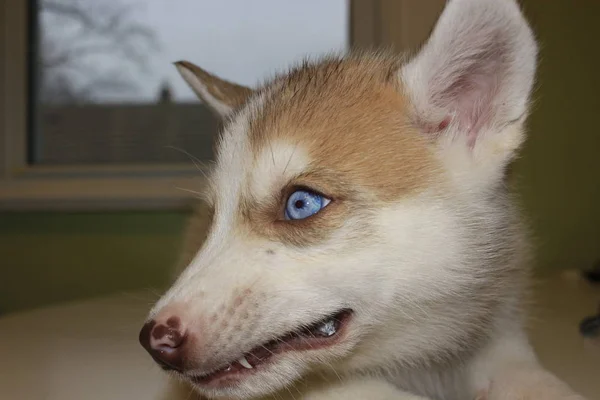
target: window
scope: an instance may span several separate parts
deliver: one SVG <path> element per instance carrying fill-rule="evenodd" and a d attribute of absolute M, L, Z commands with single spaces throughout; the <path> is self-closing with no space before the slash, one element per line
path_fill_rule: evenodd
<path fill-rule="evenodd" d="M 218 123 L 208 109 L 198 103 L 170 62 L 188 59 L 230 80 L 252 86 L 265 77 L 306 55 L 322 54 L 332 50 L 345 50 L 347 46 L 347 5 L 345 0 L 322 1 L 318 0 L 302 1 L 263 0 L 254 2 L 242 0 L 182 0 L 175 2 L 167 0 L 142 1 L 136 0 L 38 0 L 34 5 L 33 51 L 30 64 L 33 80 L 31 127 L 28 159 L 32 164 L 57 165 L 167 163 L 189 163 L 189 156 L 204 160 L 211 158 L 212 142 Z"/>
<path fill-rule="evenodd" d="M 190 192 L 202 185 L 201 176 L 192 160 L 209 161 L 212 157 L 212 142 L 219 125 L 211 113 L 197 100 L 171 63 L 181 59 L 189 60 L 224 78 L 252 86 L 306 56 L 347 49 L 349 45 L 349 0 L 320 1 L 264 0 L 253 2 L 242 0 L 151 0 L 39 0 L 29 1 L 7 0 L 1 7 L 0 43 L 3 61 L 0 116 L 3 121 L 0 131 L 0 209 L 145 208 L 170 207 L 189 203 Z"/>

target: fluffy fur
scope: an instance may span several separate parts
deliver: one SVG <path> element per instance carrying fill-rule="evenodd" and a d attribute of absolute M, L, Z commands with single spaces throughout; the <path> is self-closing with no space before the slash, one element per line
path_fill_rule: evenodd
<path fill-rule="evenodd" d="M 185 61 L 176 65 L 201 99 L 226 120 L 208 190 L 210 228 L 199 251 L 185 254 L 187 267 L 149 315 L 158 322 L 178 315 L 194 346 L 182 378 L 212 370 L 256 346 L 344 307 L 355 312 L 342 339 L 327 348 L 281 354 L 258 372 L 227 388 L 196 387 L 205 396 L 246 399 L 267 396 L 313 399 L 353 398 L 388 399 L 582 399 L 538 364 L 522 328 L 528 281 L 527 246 L 523 229 L 504 186 L 505 169 L 524 139 L 523 128 L 534 78 L 537 51 L 534 37 L 514 0 L 450 0 L 427 44 L 409 61 L 383 54 L 357 54 L 308 62 L 254 90 L 226 82 Z M 318 215 L 302 221 L 286 221 L 281 217 L 286 194 L 295 186 L 310 187 L 333 199 Z"/>

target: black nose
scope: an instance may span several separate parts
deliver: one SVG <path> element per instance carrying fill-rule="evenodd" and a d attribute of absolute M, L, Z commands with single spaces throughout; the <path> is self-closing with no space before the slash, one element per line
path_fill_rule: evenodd
<path fill-rule="evenodd" d="M 183 368 L 185 349 L 186 336 L 180 329 L 179 319 L 175 316 L 168 319 L 166 324 L 158 324 L 153 320 L 146 323 L 141 330 L 139 336 L 139 340 L 141 344 L 161 367 L 166 370 L 170 370 L 181 371 Z"/>

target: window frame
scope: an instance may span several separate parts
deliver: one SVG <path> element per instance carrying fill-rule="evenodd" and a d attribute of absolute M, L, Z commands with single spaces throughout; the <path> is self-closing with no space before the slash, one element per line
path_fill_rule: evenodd
<path fill-rule="evenodd" d="M 61 211 L 138 210 L 175 209 L 188 208 L 194 203 L 194 192 L 200 191 L 206 183 L 203 173 L 191 164 L 86 165 L 58 166 L 30 165 L 27 160 L 28 128 L 28 71 L 27 64 L 29 37 L 29 2 L 25 0 L 5 0 L 0 7 L 0 52 L 0 211 L 46 210 Z M 349 0 L 349 12 L 348 35 L 350 47 L 369 47 L 392 44 L 397 50 L 407 44 L 401 36 L 408 37 L 408 29 L 382 29 L 402 23 L 401 15 L 410 15 L 413 0 L 375 0 L 368 2 Z M 390 7 L 398 17 L 390 20 Z"/>
<path fill-rule="evenodd" d="M 24 0 L 6 0 L 0 7 L 0 60 L 0 211 L 48 210 L 75 211 L 110 210 L 143 210 L 188 208 L 193 203 L 194 191 L 199 191 L 205 183 L 203 173 L 191 164 L 131 164 L 51 166 L 29 164 L 27 159 L 28 149 L 28 101 L 29 89 L 28 84 L 29 6 L 29 2 Z"/>

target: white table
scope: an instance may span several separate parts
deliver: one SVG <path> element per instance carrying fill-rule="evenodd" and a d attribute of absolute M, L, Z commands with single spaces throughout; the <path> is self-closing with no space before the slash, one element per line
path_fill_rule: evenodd
<path fill-rule="evenodd" d="M 151 359 L 139 344 L 137 338 L 146 314 L 149 310 L 152 297 L 143 293 L 134 293 L 89 300 L 11 315 L 0 319 L 0 399 L 13 400 L 115 400 L 119 399 L 144 400 L 160 399 L 167 383 L 164 372 L 154 365 Z"/>

